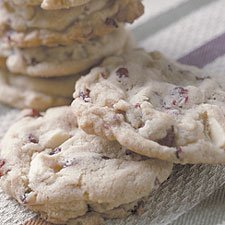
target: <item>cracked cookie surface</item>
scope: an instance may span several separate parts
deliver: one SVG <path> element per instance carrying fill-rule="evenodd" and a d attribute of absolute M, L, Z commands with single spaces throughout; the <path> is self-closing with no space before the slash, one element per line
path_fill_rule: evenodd
<path fill-rule="evenodd" d="M 204 76 L 204 72 L 196 68 L 182 65 L 168 59 L 158 52 L 147 53 L 142 50 L 135 50 L 119 56 L 111 57 L 105 60 L 101 67 L 93 69 L 90 74 L 80 79 L 76 84 L 76 89 L 74 95 L 75 100 L 72 105 L 80 127 L 88 133 L 97 135 L 108 138 L 110 140 L 116 140 L 123 146 L 137 153 L 147 156 L 177 163 L 225 163 L 225 97 L 224 78 L 221 78 L 220 83 L 216 78 Z"/>
<path fill-rule="evenodd" d="M 118 142 L 112 142 L 97 136 L 89 135 L 78 128 L 75 115 L 70 107 L 51 108 L 45 113 L 39 113 L 35 111 L 23 111 L 24 117 L 11 127 L 3 139 L 1 144 L 0 163 L 1 185 L 4 191 L 31 209 L 39 212 L 49 221 L 57 223 L 64 223 L 70 219 L 86 215 L 93 211 L 105 218 L 109 218 L 120 217 L 124 215 L 128 215 L 133 212 L 144 198 L 170 175 L 173 164 L 155 159 L 150 159 L 131 152 L 122 147 Z"/>

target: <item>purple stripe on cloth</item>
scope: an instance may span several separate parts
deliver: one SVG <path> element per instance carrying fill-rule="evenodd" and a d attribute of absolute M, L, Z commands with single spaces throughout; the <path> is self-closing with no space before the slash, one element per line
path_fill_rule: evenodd
<path fill-rule="evenodd" d="M 184 64 L 186 64 L 196 66 L 200 68 L 202 68 L 208 64 L 209 64 L 219 57 L 225 55 L 225 33 L 210 41 L 198 48 L 184 56 L 177 60 L 180 62 Z"/>

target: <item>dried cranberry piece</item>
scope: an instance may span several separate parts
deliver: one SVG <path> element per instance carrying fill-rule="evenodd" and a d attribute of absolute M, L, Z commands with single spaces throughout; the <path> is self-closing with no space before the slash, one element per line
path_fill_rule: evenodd
<path fill-rule="evenodd" d="M 39 111 L 35 109 L 30 109 L 25 113 L 25 117 L 40 117 L 41 115 Z"/>
<path fill-rule="evenodd" d="M 129 72 L 127 68 L 122 67 L 120 68 L 116 71 L 116 75 L 120 78 L 125 77 L 129 77 Z"/>
<path fill-rule="evenodd" d="M 182 87 L 176 87 L 175 86 L 174 91 L 179 93 L 180 95 L 184 95 L 188 94 L 188 90 Z"/>
<path fill-rule="evenodd" d="M 5 160 L 0 160 L 0 168 L 2 168 L 5 164 L 6 163 Z"/>
<path fill-rule="evenodd" d="M 173 104 L 175 106 L 177 103 L 176 99 L 175 101 L 174 99 L 172 102 L 172 106 Z"/>
<path fill-rule="evenodd" d="M 6 163 L 6 161 L 4 160 L 0 160 L 0 177 L 4 176 L 4 175 L 10 171 L 11 170 L 3 171 L 5 172 L 1 171 L 2 168 L 2 166 L 3 168 Z"/>
<path fill-rule="evenodd" d="M 29 134 L 28 138 L 29 142 L 36 144 L 39 142 L 38 138 L 33 135 L 34 134 Z"/>
<path fill-rule="evenodd" d="M 57 148 L 56 148 L 52 151 L 48 154 L 50 155 L 54 155 L 60 153 L 62 149 L 59 147 Z"/>
<path fill-rule="evenodd" d="M 106 18 L 105 23 L 107 26 L 112 26 L 116 28 L 118 28 L 119 27 L 116 21 L 112 18 L 108 18 L 110 17 Z"/>
<path fill-rule="evenodd" d="M 177 147 L 176 150 L 176 154 L 175 152 L 177 159 L 180 159 L 180 154 L 183 152 L 181 147 Z"/>
<path fill-rule="evenodd" d="M 172 108 L 176 107 L 183 108 L 183 105 L 187 103 L 189 99 L 188 94 L 188 89 L 186 89 L 182 87 L 175 87 L 171 92 L 172 99 L 171 100 L 168 105 L 164 100 L 164 106 L 165 108 L 172 107 Z"/>
<path fill-rule="evenodd" d="M 105 160 L 110 160 L 110 158 L 106 156 L 102 156 L 101 158 Z"/>
<path fill-rule="evenodd" d="M 127 155 L 132 155 L 133 153 L 133 152 L 127 149 L 125 151 L 126 156 Z"/>
<path fill-rule="evenodd" d="M 87 91 L 82 91 L 79 93 L 79 97 L 85 101 L 85 102 L 89 102 L 90 98 L 90 90 L 88 89 L 85 90 Z"/>
<path fill-rule="evenodd" d="M 136 109 L 141 108 L 141 107 L 140 103 L 136 103 L 135 106 Z"/>
<path fill-rule="evenodd" d="M 187 103 L 189 99 L 189 97 L 187 96 L 185 96 L 185 101 L 183 102 Z"/>
<path fill-rule="evenodd" d="M 101 74 L 100 72 L 100 76 L 105 79 L 109 76 L 107 74 L 102 72 Z"/>

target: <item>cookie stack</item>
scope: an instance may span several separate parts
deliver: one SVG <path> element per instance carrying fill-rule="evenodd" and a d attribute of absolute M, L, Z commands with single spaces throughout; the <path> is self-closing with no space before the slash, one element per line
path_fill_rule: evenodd
<path fill-rule="evenodd" d="M 140 0 L 72 0 L 68 1 L 46 0 L 27 1 L 17 0 L 0 0 L 0 76 L 0 101 L 6 104 L 19 108 L 31 108 L 42 110 L 54 106 L 69 104 L 71 100 L 75 82 L 81 75 L 86 73 L 91 67 L 101 62 L 104 57 L 114 54 L 118 54 L 131 45 L 131 40 L 129 35 L 124 28 L 124 23 L 131 23 L 143 13 L 144 9 Z"/>

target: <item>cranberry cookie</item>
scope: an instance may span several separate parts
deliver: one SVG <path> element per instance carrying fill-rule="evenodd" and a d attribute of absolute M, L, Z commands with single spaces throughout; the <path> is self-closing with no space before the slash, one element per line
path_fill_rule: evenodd
<path fill-rule="evenodd" d="M 142 50 L 135 50 L 119 56 L 111 57 L 105 60 L 101 66 L 92 70 L 90 74 L 80 79 L 76 84 L 76 89 L 74 95 L 75 100 L 72 105 L 80 127 L 88 133 L 105 137 L 110 140 L 116 140 L 123 146 L 137 153 L 150 157 L 165 160 L 176 163 L 225 163 L 225 95 L 224 78 L 219 82 L 212 77 L 204 76 L 204 72 L 192 67 L 182 65 L 168 59 L 158 52 L 147 53 Z"/>
<path fill-rule="evenodd" d="M 136 210 L 146 196 L 162 182 L 167 179 L 171 172 L 173 164 L 155 159 L 150 159 L 131 152 L 122 147 L 117 141 L 109 141 L 98 136 L 88 135 L 78 128 L 75 115 L 70 107 L 50 108 L 46 113 L 40 113 L 32 111 L 22 113 L 25 117 L 12 126 L 6 134 L 1 143 L 0 164 L 0 183 L 3 190 L 22 204 L 33 210 L 41 213 L 43 217 L 52 222 L 57 223 L 64 223 L 70 219 L 90 214 L 92 211 L 99 214 L 105 218 L 110 218 L 119 217 L 130 214 Z"/>

